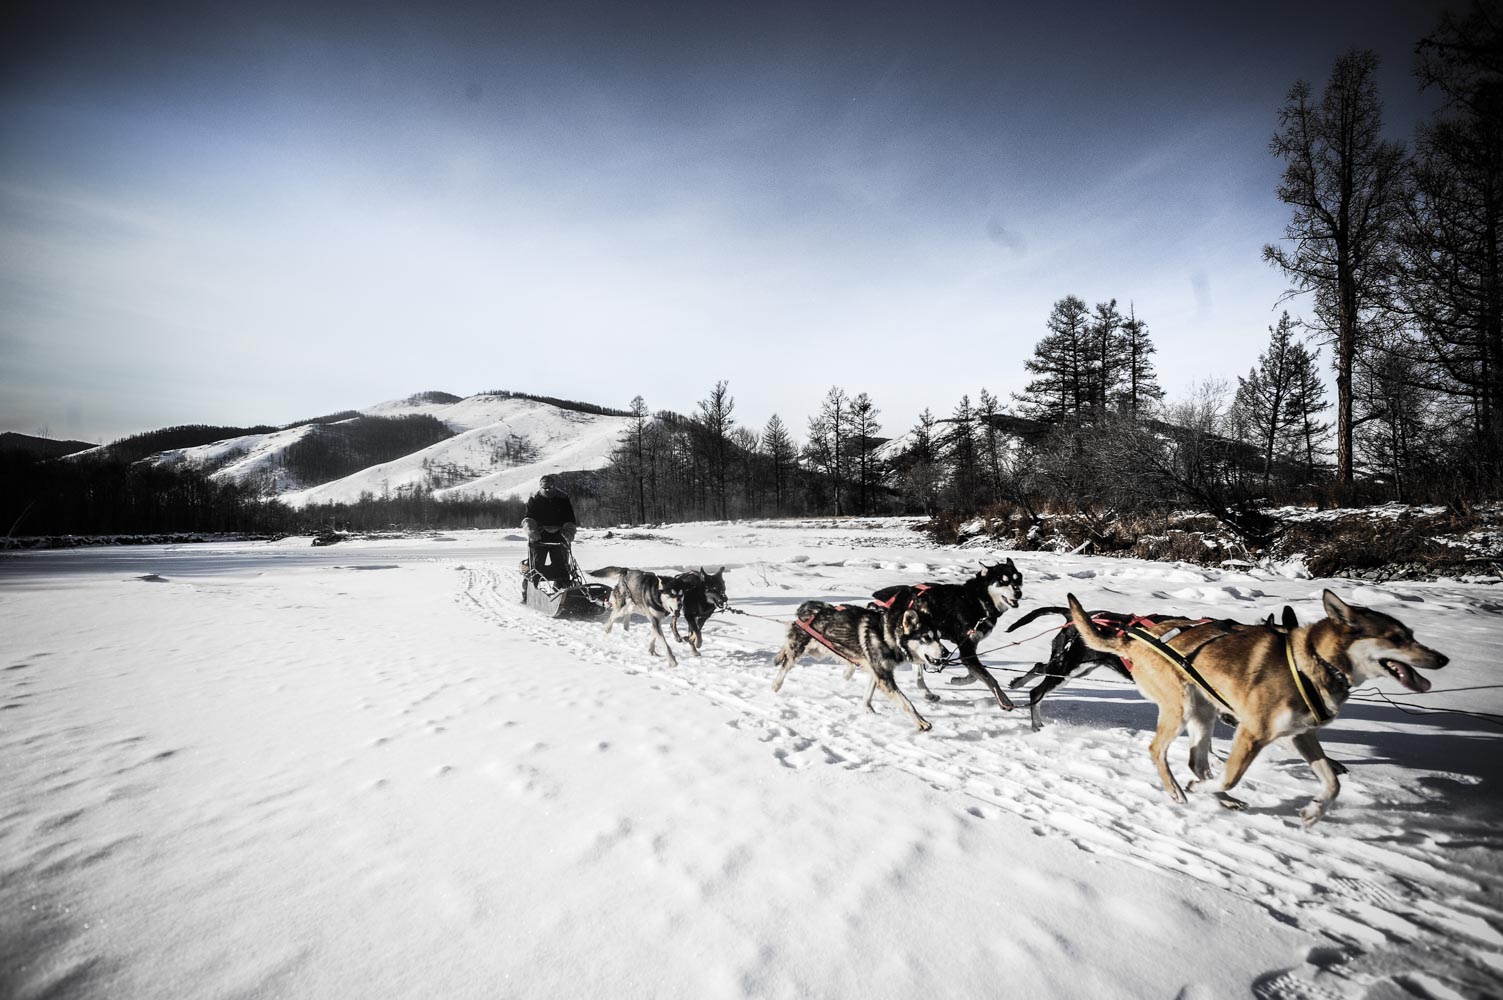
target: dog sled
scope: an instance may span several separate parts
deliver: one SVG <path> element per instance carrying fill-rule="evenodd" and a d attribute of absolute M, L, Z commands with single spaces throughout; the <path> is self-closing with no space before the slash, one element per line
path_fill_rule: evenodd
<path fill-rule="evenodd" d="M 601 620 L 609 613 L 612 588 L 604 584 L 590 583 L 584 580 L 567 541 L 539 541 L 532 543 L 535 547 L 552 546 L 561 547 L 565 557 L 564 562 L 567 572 L 556 579 L 547 577 L 531 566 L 530 560 L 524 560 L 521 565 L 523 580 L 522 600 L 525 605 L 549 617 L 558 619 Z"/>

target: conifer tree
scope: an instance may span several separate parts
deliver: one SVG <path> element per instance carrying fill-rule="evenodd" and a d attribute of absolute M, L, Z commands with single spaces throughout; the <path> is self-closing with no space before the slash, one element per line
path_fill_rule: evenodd
<path fill-rule="evenodd" d="M 1134 308 L 1130 305 L 1129 316 L 1122 324 L 1122 348 L 1125 360 L 1125 370 L 1119 401 L 1134 419 L 1149 402 L 1162 399 L 1164 394 L 1157 381 L 1156 373 L 1149 356 L 1157 352 L 1148 334 L 1147 324 L 1136 317 Z"/>
<path fill-rule="evenodd" d="M 858 512 L 864 514 L 870 513 L 870 504 L 880 483 L 880 464 L 873 452 L 877 443 L 875 439 L 881 428 L 877 418 L 879 411 L 866 392 L 862 392 L 851 400 L 848 408 L 850 451 L 854 457 L 853 466 L 856 481 Z"/>
<path fill-rule="evenodd" d="M 792 473 L 796 458 L 795 445 L 778 415 L 774 412 L 765 426 L 762 437 L 762 451 L 767 455 L 771 472 L 775 513 L 783 514 L 789 494 Z"/>
<path fill-rule="evenodd" d="M 1049 332 L 1035 347 L 1034 356 L 1024 361 L 1025 369 L 1034 377 L 1022 393 L 1015 395 L 1026 416 L 1049 423 L 1072 422 L 1078 425 L 1089 400 L 1089 333 L 1090 313 L 1084 301 L 1071 295 L 1056 301 L 1047 322 Z"/>
<path fill-rule="evenodd" d="M 963 396 L 951 419 L 951 426 L 945 438 L 945 454 L 951 475 L 952 506 L 958 509 L 968 509 L 974 505 L 978 492 L 977 488 L 979 467 L 974 423 L 975 417 L 968 394 Z"/>
<path fill-rule="evenodd" d="M 728 382 L 720 380 L 707 398 L 698 403 L 701 424 L 706 434 L 708 455 L 705 455 L 709 481 L 716 499 L 720 519 L 727 519 L 727 472 L 728 436 L 732 428 L 731 415 L 734 410 L 734 400 L 728 392 Z"/>
<path fill-rule="evenodd" d="M 1294 419 L 1289 403 L 1295 377 L 1293 366 L 1293 350 L 1297 345 L 1293 338 L 1294 322 L 1286 310 L 1275 326 L 1271 326 L 1269 345 L 1245 378 L 1239 376 L 1234 405 L 1250 436 L 1259 447 L 1263 463 L 1263 486 L 1266 491 L 1270 482 L 1275 454 L 1293 426 Z"/>
<path fill-rule="evenodd" d="M 1090 350 L 1087 371 L 1089 407 L 1098 417 L 1106 412 L 1109 403 L 1118 396 L 1120 385 L 1126 375 L 1128 366 L 1122 330 L 1124 320 L 1117 307 L 1116 298 L 1096 305 L 1090 321 L 1088 332 Z"/>

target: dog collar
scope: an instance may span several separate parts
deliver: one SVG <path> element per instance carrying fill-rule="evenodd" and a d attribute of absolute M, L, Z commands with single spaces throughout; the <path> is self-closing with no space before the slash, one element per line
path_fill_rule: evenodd
<path fill-rule="evenodd" d="M 1310 652 L 1318 664 L 1323 668 L 1326 675 L 1326 681 L 1332 690 L 1333 696 L 1343 696 L 1350 690 L 1351 682 L 1345 673 L 1322 657 L 1312 648 Z"/>

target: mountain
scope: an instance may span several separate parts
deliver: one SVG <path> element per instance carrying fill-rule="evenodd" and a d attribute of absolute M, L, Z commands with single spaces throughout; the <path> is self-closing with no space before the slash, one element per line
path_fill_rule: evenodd
<path fill-rule="evenodd" d="M 404 490 L 431 492 L 436 496 L 525 497 L 536 490 L 541 475 L 602 470 L 630 420 L 620 412 L 590 405 L 503 392 L 480 393 L 463 399 L 446 393 L 428 392 L 285 427 L 157 453 L 149 460 L 167 466 L 189 465 L 209 472 L 213 478 L 247 484 L 294 507 L 331 502 L 356 502 L 365 493 L 381 496 Z M 366 465 L 364 460 L 375 454 L 381 458 Z"/>
<path fill-rule="evenodd" d="M 28 435 L 12 432 L 2 432 L 0 436 L 0 454 L 15 453 L 22 453 L 41 458 L 55 458 L 84 451 L 96 447 L 90 443 L 77 441 L 66 441 Z"/>

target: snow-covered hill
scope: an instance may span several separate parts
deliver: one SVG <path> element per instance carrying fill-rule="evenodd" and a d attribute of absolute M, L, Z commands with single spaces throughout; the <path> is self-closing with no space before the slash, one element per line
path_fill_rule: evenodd
<path fill-rule="evenodd" d="M 299 482 L 282 463 L 288 448 L 315 430 L 312 425 L 234 438 L 198 447 L 164 452 L 153 459 L 160 464 L 184 464 L 210 469 L 214 478 L 256 485 L 289 505 L 358 501 L 362 494 L 386 495 L 408 487 L 431 491 L 438 497 L 459 495 L 500 497 L 529 496 L 544 473 L 603 469 L 629 418 L 584 412 L 532 399 L 485 393 L 451 401 L 442 394 L 427 394 L 379 403 L 359 411 L 362 415 L 380 417 L 426 415 L 443 422 L 456 432 L 455 436 L 392 461 L 372 466 L 331 482 Z"/>

